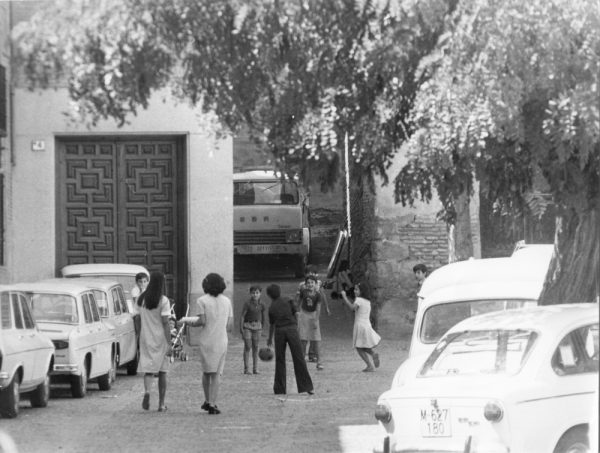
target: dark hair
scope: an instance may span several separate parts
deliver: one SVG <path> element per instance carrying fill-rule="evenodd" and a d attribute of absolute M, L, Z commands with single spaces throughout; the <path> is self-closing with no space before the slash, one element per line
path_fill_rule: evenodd
<path fill-rule="evenodd" d="M 204 292 L 211 295 L 215 297 L 223 293 L 226 288 L 225 280 L 219 274 L 215 273 L 209 273 L 204 279 L 202 283 L 202 287 Z"/>
<path fill-rule="evenodd" d="M 428 269 L 426 265 L 422 263 L 418 263 L 420 264 L 416 264 L 413 268 L 413 273 L 415 273 L 418 271 L 420 271 L 426 274 L 428 273 Z"/>
<path fill-rule="evenodd" d="M 157 308 L 161 299 L 164 295 L 164 273 L 157 271 L 153 271 L 150 275 L 150 279 L 146 290 L 138 297 L 137 304 L 151 310 Z"/>
<path fill-rule="evenodd" d="M 366 283 L 362 282 L 357 284 L 354 286 L 360 288 L 360 297 L 361 297 L 370 301 L 371 297 L 369 286 Z"/>
<path fill-rule="evenodd" d="M 271 284 L 266 288 L 266 292 L 268 296 L 272 299 L 276 299 L 280 297 L 281 295 L 281 289 L 279 285 L 275 284 Z"/>
<path fill-rule="evenodd" d="M 313 280 L 316 284 L 318 281 L 318 277 L 316 273 L 310 273 L 306 275 L 305 279 L 305 283 L 309 280 Z"/>
<path fill-rule="evenodd" d="M 250 286 L 249 291 L 249 293 L 256 291 L 262 292 L 262 288 L 261 287 L 257 285 L 252 285 L 254 286 Z"/>
<path fill-rule="evenodd" d="M 140 272 L 135 275 L 135 280 L 136 282 L 140 281 L 145 278 L 147 279 L 148 278 L 148 274 L 144 272 Z"/>

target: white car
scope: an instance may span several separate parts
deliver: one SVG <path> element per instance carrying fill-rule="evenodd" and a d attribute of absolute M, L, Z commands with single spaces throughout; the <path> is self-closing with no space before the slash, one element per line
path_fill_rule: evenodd
<path fill-rule="evenodd" d="M 31 314 L 25 294 L 3 285 L 0 289 L 0 415 L 7 418 L 14 418 L 19 414 L 20 395 L 24 393 L 28 396 L 33 407 L 46 407 L 49 399 L 50 372 L 54 361 L 54 346 L 50 340 L 38 330 L 35 320 Z"/>
<path fill-rule="evenodd" d="M 375 416 L 389 434 L 375 451 L 392 452 L 421 452 L 426 451 L 508 453 L 588 452 L 588 434 L 594 401 L 598 391 L 598 303 L 545 306 L 490 313 L 469 318 L 452 327 L 437 344 L 427 360 L 394 386 L 379 397 Z"/>
<path fill-rule="evenodd" d="M 536 249 L 542 253 L 532 254 L 500 258 L 474 259 L 448 264 L 434 271 L 425 281 L 418 295 L 419 299 L 409 353 L 409 357 L 429 355 L 437 342 L 448 329 L 460 321 L 472 316 L 489 312 L 537 305 L 552 254 L 552 246 Z"/>
<path fill-rule="evenodd" d="M 145 267 L 133 264 L 115 263 L 91 263 L 89 264 L 74 264 L 65 266 L 61 270 L 61 275 L 65 278 L 103 278 L 116 281 L 122 284 L 129 310 L 129 312 L 133 312 L 133 303 L 131 293 L 131 289 L 135 287 L 136 283 L 135 278 L 138 273 L 145 273 L 149 278 L 149 272 Z"/>
<path fill-rule="evenodd" d="M 55 360 L 51 374 L 52 382 L 59 382 L 65 380 L 70 383 L 72 397 L 83 398 L 87 391 L 88 380 L 96 380 L 100 390 L 109 390 L 116 374 L 116 344 L 114 331 L 102 322 L 94 294 L 91 288 L 74 280 L 56 279 L 31 283 L 21 283 L 13 286 L 27 295 L 31 309 L 41 331 L 48 336 L 55 346 Z"/>
<path fill-rule="evenodd" d="M 110 330 L 114 330 L 116 345 L 116 349 L 115 353 L 117 366 L 126 366 L 128 375 L 136 375 L 139 356 L 138 341 L 134 321 L 134 314 L 130 312 L 121 283 L 103 278 L 79 278 L 76 282 L 91 288 L 96 300 L 102 321 L 108 326 Z M 64 280 L 58 279 L 59 282 Z"/>

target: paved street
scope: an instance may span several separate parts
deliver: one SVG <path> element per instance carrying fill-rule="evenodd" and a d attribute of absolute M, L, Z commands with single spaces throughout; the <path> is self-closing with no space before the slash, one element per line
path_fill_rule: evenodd
<path fill-rule="evenodd" d="M 200 378 L 201 374 L 194 347 L 189 349 L 191 357 L 188 362 L 175 361 L 171 370 L 167 395 L 168 413 L 157 413 L 156 393 L 152 395 L 150 412 L 141 410 L 142 376 L 129 377 L 121 371 L 115 386 L 109 392 L 99 392 L 95 383 L 84 400 L 71 399 L 68 390 L 55 390 L 47 409 L 31 409 L 28 402 L 23 403 L 21 415 L 15 420 L 1 419 L 0 429 L 9 433 L 17 443 L 19 452 L 203 451 L 254 452 L 288 451 L 303 452 L 370 452 L 373 444 L 382 440 L 381 429 L 374 422 L 373 413 L 377 396 L 389 386 L 395 369 L 406 354 L 407 341 L 384 339 L 379 349 L 382 360 L 381 368 L 375 373 L 362 373 L 363 363 L 351 346 L 352 318 L 338 300 L 331 300 L 332 316 L 322 316 L 324 370 L 317 372 L 312 362 L 309 367 L 315 386 L 315 396 L 297 395 L 291 365 L 288 364 L 288 395 L 284 399 L 272 394 L 274 362 L 262 363 L 259 376 L 243 375 L 242 355 L 243 345 L 236 328 L 231 338 L 219 402 L 223 414 L 210 416 L 199 408 L 203 400 Z M 236 282 L 236 298 L 246 298 L 245 289 L 251 281 Z M 297 282 L 280 280 L 285 293 L 293 290 Z"/>

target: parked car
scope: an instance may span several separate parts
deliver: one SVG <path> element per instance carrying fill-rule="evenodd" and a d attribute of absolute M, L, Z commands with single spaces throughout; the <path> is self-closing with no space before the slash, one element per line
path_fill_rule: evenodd
<path fill-rule="evenodd" d="M 136 285 L 135 276 L 139 273 L 145 273 L 149 276 L 148 270 L 142 266 L 133 264 L 113 263 L 91 263 L 89 264 L 79 264 L 67 265 L 61 269 L 61 276 L 67 278 L 85 278 L 96 277 L 114 280 L 122 284 L 129 310 L 129 312 L 133 312 L 133 302 L 131 294 L 131 289 Z"/>
<path fill-rule="evenodd" d="M 437 342 L 450 327 L 468 317 L 489 312 L 537 305 L 552 254 L 552 249 L 546 249 L 540 253 L 501 258 L 473 259 L 449 264 L 434 271 L 425 281 L 419 293 L 419 299 L 409 353 L 409 357 L 420 355 L 423 359 L 430 353 Z"/>
<path fill-rule="evenodd" d="M 450 452 L 573 453 L 588 451 L 588 430 L 598 386 L 598 303 L 545 306 L 490 313 L 469 318 L 452 327 L 437 344 L 425 362 L 401 382 L 379 396 L 375 416 L 389 434 L 375 451 L 394 452 L 438 451 Z"/>
<path fill-rule="evenodd" d="M 52 382 L 69 381 L 72 397 L 83 398 L 87 391 L 88 381 L 96 380 L 100 390 L 109 390 L 116 375 L 116 343 L 114 331 L 102 322 L 94 293 L 91 288 L 75 280 L 54 279 L 32 283 L 21 283 L 13 286 L 27 295 L 31 309 L 41 331 L 51 339 L 56 349 L 54 365 L 51 374 Z"/>
<path fill-rule="evenodd" d="M 79 278 L 76 282 L 91 288 L 97 303 L 101 319 L 108 326 L 110 330 L 114 330 L 116 344 L 115 359 L 117 366 L 126 366 L 128 375 L 136 375 L 139 356 L 138 340 L 134 323 L 134 315 L 130 310 L 125 297 L 124 290 L 121 283 L 103 278 Z M 59 282 L 64 280 L 58 279 Z"/>
<path fill-rule="evenodd" d="M 9 418 L 14 418 L 19 414 L 20 394 L 28 396 L 33 407 L 46 407 L 48 403 L 50 379 L 49 374 L 52 369 L 54 358 L 54 345 L 48 338 L 39 331 L 24 294 L 4 285 L 0 290 L 0 415 Z"/>

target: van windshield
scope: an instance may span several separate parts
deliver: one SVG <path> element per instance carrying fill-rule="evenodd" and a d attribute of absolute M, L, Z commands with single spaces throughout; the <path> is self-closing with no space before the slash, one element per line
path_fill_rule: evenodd
<path fill-rule="evenodd" d="M 299 193 L 297 184 L 293 181 L 288 181 L 272 180 L 270 181 L 238 181 L 234 182 L 234 206 L 241 205 L 297 205 L 299 202 Z"/>
<path fill-rule="evenodd" d="M 424 314 L 420 332 L 420 338 L 423 343 L 435 343 L 452 327 L 459 322 L 472 316 L 497 311 L 535 306 L 537 305 L 537 301 L 525 299 L 502 299 L 498 300 L 477 300 L 449 303 L 434 305 L 427 309 Z"/>

